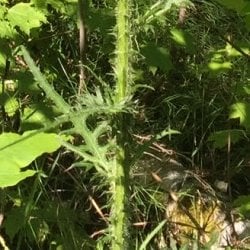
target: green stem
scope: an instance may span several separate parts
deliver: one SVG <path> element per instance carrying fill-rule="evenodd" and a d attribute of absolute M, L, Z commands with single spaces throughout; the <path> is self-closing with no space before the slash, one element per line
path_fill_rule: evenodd
<path fill-rule="evenodd" d="M 128 249 L 129 244 L 128 243 L 128 210 L 125 204 L 128 204 L 129 176 L 129 171 L 127 161 L 127 151 L 125 146 L 127 135 L 127 128 L 125 116 L 124 114 L 120 114 L 115 121 L 116 125 L 114 129 L 116 134 L 117 148 L 115 159 L 115 165 L 111 185 L 113 197 L 113 201 L 111 215 L 112 239 L 112 250 L 121 250 Z M 129 23 L 128 19 L 129 15 L 129 0 L 118 0 L 117 9 L 117 31 L 116 54 L 116 87 L 117 93 L 116 100 L 119 102 L 125 100 L 129 93 L 129 84 L 128 86 L 129 75 Z"/>
<path fill-rule="evenodd" d="M 117 100 L 122 101 L 126 96 L 128 88 L 128 82 L 129 58 L 128 54 L 129 50 L 129 32 L 128 13 L 129 3 L 128 5 L 128 0 L 118 0 L 117 13 L 117 37 L 116 56 L 116 66 L 117 88 Z"/>

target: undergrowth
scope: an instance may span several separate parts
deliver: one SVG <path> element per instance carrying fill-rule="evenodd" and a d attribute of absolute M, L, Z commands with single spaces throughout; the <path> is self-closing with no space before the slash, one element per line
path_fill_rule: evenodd
<path fill-rule="evenodd" d="M 206 218 L 215 216 L 211 210 L 224 214 L 235 206 L 236 218 L 249 219 L 249 126 L 249 26 L 247 10 L 249 3 L 241 1 L 246 6 L 241 9 L 228 1 L 118 1 L 88 1 L 85 16 L 86 46 L 84 52 L 84 62 L 80 62 L 77 19 L 77 1 L 49 1 L 43 4 L 38 1 L 31 1 L 31 5 L 25 7 L 30 11 L 37 11 L 38 23 L 28 23 L 25 27 L 9 18 L 9 10 L 21 1 L 2 2 L 0 7 L 5 16 L 0 20 L 8 22 L 9 31 L 0 35 L 1 103 L 1 136 L 9 132 L 21 135 L 32 129 L 39 134 L 45 132 L 59 135 L 61 148 L 50 150 L 44 149 L 43 153 L 36 156 L 29 165 L 20 166 L 18 174 L 33 170 L 32 176 L 19 183 L 5 186 L 0 178 L 1 209 L 0 214 L 1 234 L 0 243 L 8 245 L 10 249 L 163 249 L 209 249 L 217 244 L 219 233 L 214 229 L 216 225 L 200 228 Z M 84 67 L 87 89 L 79 95 L 79 70 Z M 243 240 L 231 240 L 231 247 L 248 247 L 247 242 Z M 172 184 L 169 170 L 173 171 L 177 177 Z M 218 181 L 226 186 L 226 190 L 217 186 Z M 1 156 L 4 163 L 12 161 Z M 175 213 L 170 213 L 171 207 L 175 207 Z M 24 155 L 23 148 L 17 152 Z M 192 174 L 186 176 L 184 170 Z"/>

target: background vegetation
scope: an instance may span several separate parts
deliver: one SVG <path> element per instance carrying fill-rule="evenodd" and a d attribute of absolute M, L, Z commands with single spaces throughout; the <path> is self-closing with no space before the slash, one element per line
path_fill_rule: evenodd
<path fill-rule="evenodd" d="M 250 2 L 246 0 L 209 0 L 205 1 L 159 0 L 130 1 L 92 0 L 46 0 L 16 1 L 0 0 L 0 72 L 1 76 L 0 195 L 1 246 L 5 249 L 137 249 L 211 249 L 212 244 L 218 247 L 219 225 L 209 220 L 217 210 L 233 222 L 239 218 L 246 223 L 250 215 L 250 153 L 249 149 L 250 107 L 249 97 L 250 93 L 249 60 Z M 242 238 L 233 237 L 228 244 L 232 248 L 249 249 L 249 232 Z M 170 209 L 175 204 L 175 213 Z M 177 177 L 169 177 L 173 172 Z"/>

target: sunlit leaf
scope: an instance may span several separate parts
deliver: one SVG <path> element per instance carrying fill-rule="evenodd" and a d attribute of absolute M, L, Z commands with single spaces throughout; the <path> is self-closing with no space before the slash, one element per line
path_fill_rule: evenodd
<path fill-rule="evenodd" d="M 172 37 L 172 38 L 177 44 L 185 46 L 186 44 L 186 39 L 185 39 L 183 31 L 179 29 L 171 29 L 171 32 L 170 30 Z"/>
<path fill-rule="evenodd" d="M 240 120 L 240 124 L 246 128 L 250 128 L 250 104 L 246 102 L 240 102 L 233 104 L 230 108 L 230 112 L 229 117 L 232 118 L 239 118 Z"/>
<path fill-rule="evenodd" d="M 13 133 L 4 133 L 0 135 L 0 187 L 6 187 L 15 185 L 22 180 L 33 175 L 37 172 L 33 170 L 27 170 L 23 171 L 22 168 L 28 166 L 31 162 L 44 153 L 50 153 L 58 149 L 61 145 L 61 143 L 58 135 L 52 133 L 48 134 L 49 133 L 35 132 L 29 131 L 21 135 Z"/>
<path fill-rule="evenodd" d="M 217 62 L 211 62 L 208 64 L 208 68 L 212 71 L 216 73 L 224 71 L 231 69 L 232 65 L 232 63 L 230 62 L 225 62 L 221 63 Z"/>
<path fill-rule="evenodd" d="M 231 45 L 229 44 L 227 44 L 225 49 L 228 55 L 229 56 L 234 57 L 238 56 L 242 56 L 242 53 Z M 235 45 L 236 46 L 245 53 L 248 54 L 250 54 L 250 44 L 249 44 L 245 42 L 239 41 L 234 43 Z"/>
<path fill-rule="evenodd" d="M 45 14 L 38 9 L 37 9 L 33 7 L 28 3 L 18 3 L 9 9 L 8 12 L 7 17 L 13 26 L 13 27 L 17 26 L 18 27 L 24 32 L 28 35 L 30 34 L 30 30 L 33 28 L 37 28 L 41 26 L 41 24 L 46 22 L 46 18 Z"/>
<path fill-rule="evenodd" d="M 0 20 L 1 21 L 0 28 L 0 38 L 12 38 L 14 37 L 16 33 L 15 31 L 8 21 Z"/>

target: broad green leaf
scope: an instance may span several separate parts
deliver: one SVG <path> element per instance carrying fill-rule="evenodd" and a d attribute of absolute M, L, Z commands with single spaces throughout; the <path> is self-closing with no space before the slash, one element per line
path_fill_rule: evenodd
<path fill-rule="evenodd" d="M 58 135 L 51 133 L 45 133 L 33 131 L 29 131 L 21 135 L 13 133 L 4 133 L 0 135 L 0 187 L 6 187 L 16 185 L 20 181 L 30 176 L 34 175 L 37 171 L 31 170 L 22 171 L 22 168 L 28 166 L 31 162 L 44 153 L 50 153 L 58 149 L 61 145 L 61 143 Z"/>
<path fill-rule="evenodd" d="M 233 104 L 230 108 L 230 112 L 229 117 L 232 118 L 239 118 L 240 120 L 240 124 L 246 128 L 250 129 L 250 104 L 246 102 L 240 102 Z"/>
<path fill-rule="evenodd" d="M 33 28 L 37 28 L 41 26 L 41 24 L 46 22 L 46 18 L 45 14 L 38 9 L 35 8 L 30 5 L 32 4 L 26 3 L 18 3 L 9 9 L 8 12 L 7 17 L 8 19 L 14 27 L 16 26 L 20 28 L 20 30 L 21 30 L 28 35 L 30 34 L 30 30 Z"/>
<path fill-rule="evenodd" d="M 141 50 L 142 55 L 144 56 L 148 65 L 151 66 L 157 67 L 163 71 L 167 72 L 172 68 L 172 64 L 169 52 L 166 48 L 161 47 L 151 44 L 150 45 L 144 46 Z"/>
<path fill-rule="evenodd" d="M 213 142 L 213 147 L 221 149 L 227 146 L 229 138 L 231 143 L 235 143 L 239 141 L 239 140 L 245 136 L 244 131 L 240 130 L 223 130 L 221 131 L 217 131 L 210 135 L 208 139 L 208 141 Z"/>
<path fill-rule="evenodd" d="M 16 185 L 16 184 L 25 179 L 32 176 L 37 172 L 33 170 L 29 170 L 21 171 L 19 167 L 12 165 L 8 162 L 7 161 L 3 161 L 2 163 L 1 161 L 0 172 L 1 170 L 0 177 L 0 187 L 2 188 Z M 2 169 L 5 165 L 7 167 L 3 169 Z"/>

